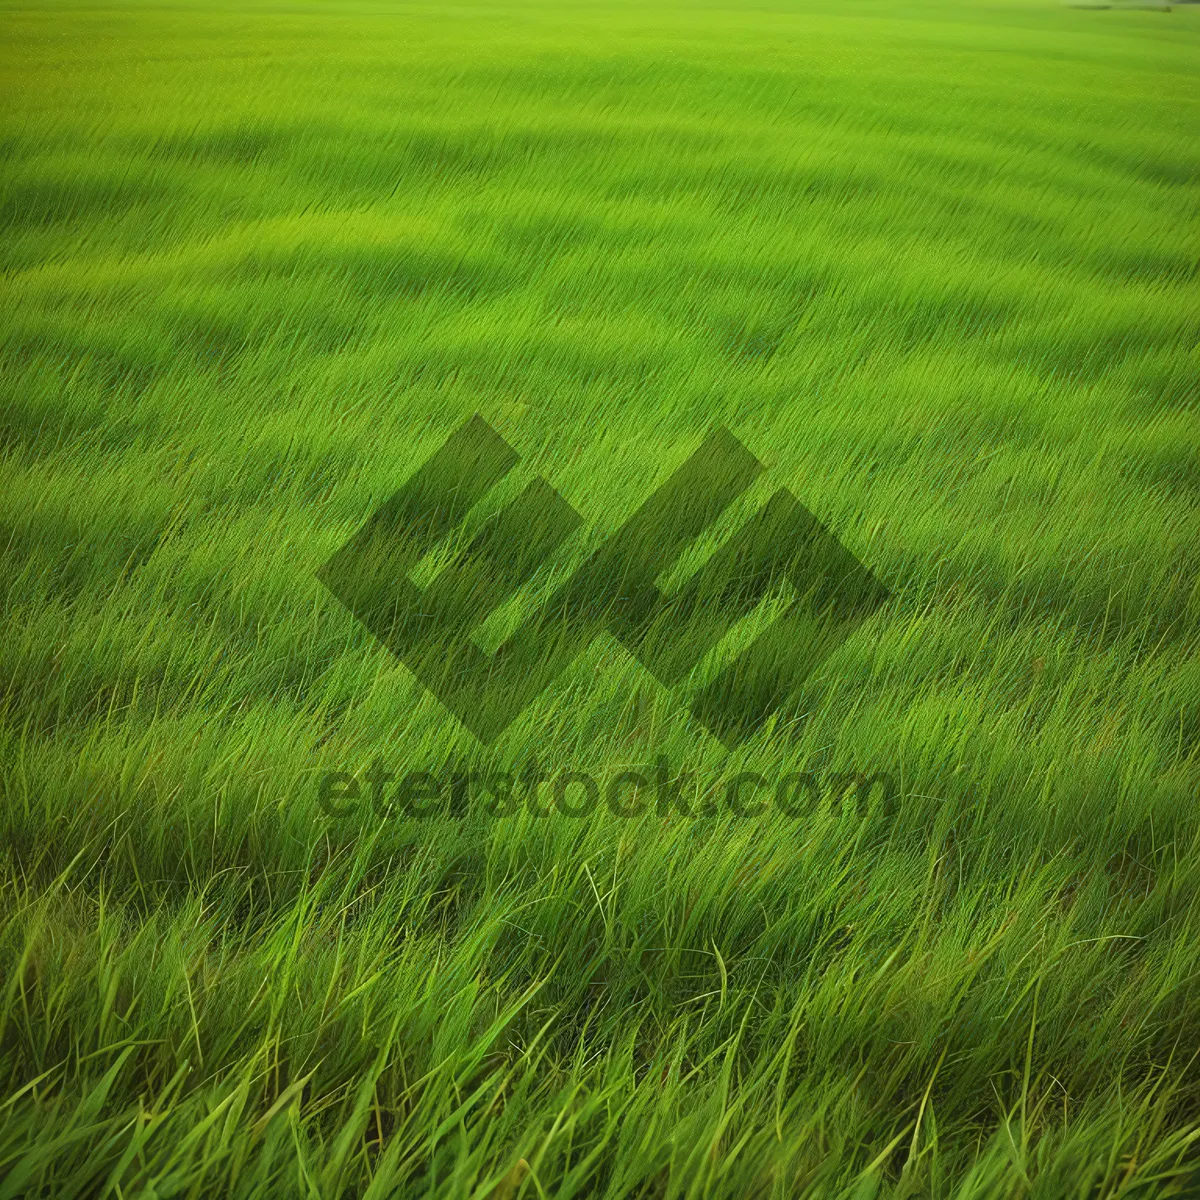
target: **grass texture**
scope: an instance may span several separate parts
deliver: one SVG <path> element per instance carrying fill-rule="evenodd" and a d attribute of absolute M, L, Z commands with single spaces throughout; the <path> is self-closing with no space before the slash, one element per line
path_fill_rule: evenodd
<path fill-rule="evenodd" d="M 1044 0 L 644 4 L 6 3 L 3 7 L 0 480 L 0 1197 L 847 1197 L 1090 1197 L 1200 1195 L 1200 108 L 1197 9 L 1076 9 Z M 805 683 L 800 714 L 727 751 L 611 637 L 600 636 L 486 750 L 345 612 L 314 575 L 381 502 L 476 411 L 522 455 L 513 487 L 544 477 L 585 519 L 548 572 L 565 570 L 621 523 L 716 426 L 729 428 L 769 469 L 709 549 L 778 487 L 788 487 L 886 584 L 892 598 Z M 898 784 L 894 812 L 850 810 L 828 791 L 802 816 L 673 813 L 407 817 L 367 806 L 334 820 L 317 803 L 321 772 L 481 767 L 603 773 L 662 758 L 714 796 L 737 773 L 888 771 Z M 478 635 L 492 644 L 536 602 L 537 580 Z"/>

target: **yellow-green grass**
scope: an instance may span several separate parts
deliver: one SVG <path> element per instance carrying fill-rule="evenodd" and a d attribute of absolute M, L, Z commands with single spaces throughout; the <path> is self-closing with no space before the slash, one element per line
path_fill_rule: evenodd
<path fill-rule="evenodd" d="M 0 580 L 0 1196 L 1146 1196 L 1200 1190 L 1200 351 L 1200 29 L 1195 8 L 1083 10 L 1044 1 L 670 5 L 4 4 Z M 601 637 L 486 750 L 325 592 L 313 572 L 475 411 L 523 455 L 512 486 L 542 475 L 586 518 L 556 566 L 564 571 L 624 519 L 715 426 L 728 426 L 770 469 L 716 541 L 781 485 L 796 493 L 889 588 L 893 598 L 810 677 L 797 720 L 772 722 L 731 754 L 611 638 Z M 893 815 L 819 806 L 802 817 L 614 818 L 327 816 L 317 801 L 322 772 L 467 764 L 604 774 L 659 757 L 711 784 L 741 772 L 888 771 L 899 786 Z"/>

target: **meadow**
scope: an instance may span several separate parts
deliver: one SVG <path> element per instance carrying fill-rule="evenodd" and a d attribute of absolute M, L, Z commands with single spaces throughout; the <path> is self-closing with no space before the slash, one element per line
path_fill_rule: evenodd
<path fill-rule="evenodd" d="M 0 243 L 0 1197 L 531 1197 L 1094 1198 L 1200 1194 L 1200 8 L 1070 7 L 1048 0 L 770 0 L 739 6 L 697 3 L 136 2 L 2 3 Z M 521 455 L 490 509 L 541 477 L 584 518 L 561 552 L 478 637 L 492 646 L 720 426 L 768 468 L 678 571 L 679 582 L 777 488 L 787 487 L 885 584 L 891 598 L 808 677 L 797 710 L 729 750 L 610 636 L 601 636 L 485 747 L 322 586 L 316 571 L 475 412 Z M 325 773 L 450 769 L 616 772 L 661 759 L 715 795 L 736 774 L 885 772 L 897 787 L 891 808 L 847 806 L 828 788 L 803 812 L 594 814 L 337 812 L 318 795 Z M 732 630 L 701 671 L 770 619 Z"/>

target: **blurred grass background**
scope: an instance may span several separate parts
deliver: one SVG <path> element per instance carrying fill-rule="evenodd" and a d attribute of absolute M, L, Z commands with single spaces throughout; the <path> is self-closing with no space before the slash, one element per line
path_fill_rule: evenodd
<path fill-rule="evenodd" d="M 3 4 L 0 371 L 0 788 L 0 1196 L 1041 1196 L 1195 1195 L 1200 1134 L 1200 805 L 1200 226 L 1200 43 L 1194 9 L 1087 11 L 1036 0 L 955 3 L 557 4 Z M 801 725 L 771 725 L 730 756 L 612 640 L 600 639 L 486 752 L 324 592 L 313 573 L 453 430 L 477 410 L 522 454 L 519 484 L 541 474 L 587 519 L 575 555 L 618 525 L 715 425 L 726 425 L 887 584 L 894 599 L 810 679 Z M 804 820 L 551 819 L 329 820 L 316 803 L 321 772 L 464 762 L 602 772 L 658 756 L 707 778 L 802 769 L 890 771 L 901 786 L 896 820 L 857 822 L 828 804 Z"/>

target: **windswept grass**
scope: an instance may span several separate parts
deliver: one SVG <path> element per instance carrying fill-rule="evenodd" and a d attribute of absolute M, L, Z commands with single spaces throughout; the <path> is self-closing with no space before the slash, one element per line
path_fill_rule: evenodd
<path fill-rule="evenodd" d="M 1200 1194 L 1200 109 L 1197 10 L 1077 10 L 1044 0 L 715 4 L 344 5 L 4 3 L 0 399 L 0 1196 L 848 1197 L 1140 1197 Z M 881 578 L 892 599 L 809 678 L 801 708 L 730 753 L 610 637 L 599 637 L 486 751 L 324 591 L 314 572 L 475 411 L 523 456 L 487 512 L 540 475 L 585 518 L 550 566 L 478 635 L 491 646 L 721 424 L 770 470 L 680 571 L 681 579 L 778 487 L 787 487 Z M 325 771 L 537 768 L 547 782 L 572 769 L 602 776 L 662 758 L 710 797 L 738 773 L 887 771 L 899 787 L 894 809 L 860 812 L 823 792 L 802 817 L 641 815 L 380 816 L 367 804 L 332 820 L 317 799 Z"/>

